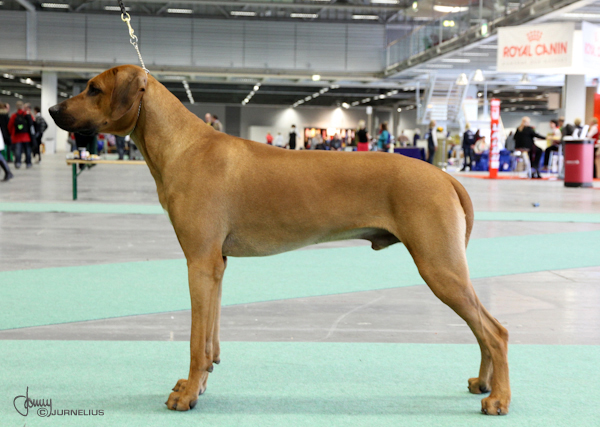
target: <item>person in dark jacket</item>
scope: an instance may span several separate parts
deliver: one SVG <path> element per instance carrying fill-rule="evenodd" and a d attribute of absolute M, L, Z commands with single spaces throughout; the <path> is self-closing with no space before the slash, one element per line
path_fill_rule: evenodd
<path fill-rule="evenodd" d="M 3 181 L 7 181 L 13 178 L 13 175 L 3 154 L 4 150 L 9 146 L 5 144 L 5 134 L 8 141 L 10 141 L 10 137 L 4 121 L 0 123 L 0 127 L 2 128 L 0 132 L 0 168 L 4 171 L 5 175 Z M 0 102 L 0 114 L 7 116 L 8 109 L 6 104 Z"/>
<path fill-rule="evenodd" d="M 11 161 L 10 155 L 11 151 L 11 144 L 10 133 L 8 129 L 8 125 L 10 117 L 9 114 L 10 108 L 9 104 L 5 103 L 0 103 L 0 131 L 2 133 L 4 140 L 7 157 L 6 158 L 7 161 Z"/>
<path fill-rule="evenodd" d="M 531 161 L 532 173 L 532 178 L 541 178 L 539 171 L 539 165 L 542 153 L 542 149 L 535 145 L 534 140 L 536 138 L 545 140 L 547 138 L 539 134 L 530 126 L 530 117 L 523 117 L 521 123 L 514 136 L 515 144 L 515 149 L 527 150 Z"/>
<path fill-rule="evenodd" d="M 473 170 L 473 147 L 476 142 L 475 135 L 470 128 L 470 124 L 468 122 L 465 126 L 465 131 L 463 135 L 462 145 L 464 160 L 464 164 L 461 171 L 465 171 L 468 165 L 469 170 Z"/>
<path fill-rule="evenodd" d="M 427 163 L 433 164 L 434 157 L 437 147 L 437 137 L 436 124 L 435 120 L 431 120 L 429 125 L 429 129 L 427 134 L 428 148 L 428 152 Z"/>

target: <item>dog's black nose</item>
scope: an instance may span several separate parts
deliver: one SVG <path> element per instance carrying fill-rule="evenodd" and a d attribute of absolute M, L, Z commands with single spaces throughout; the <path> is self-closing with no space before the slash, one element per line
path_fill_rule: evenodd
<path fill-rule="evenodd" d="M 53 118 L 59 113 L 60 107 L 60 103 L 49 108 L 49 110 L 48 110 L 50 114 Z"/>

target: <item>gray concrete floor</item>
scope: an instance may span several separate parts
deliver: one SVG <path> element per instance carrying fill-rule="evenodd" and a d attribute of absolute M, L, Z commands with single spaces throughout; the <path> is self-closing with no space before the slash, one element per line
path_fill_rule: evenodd
<path fill-rule="evenodd" d="M 250 341 L 314 341 L 455 343 L 474 342 L 472 334 L 458 317 L 434 297 L 425 285 L 403 288 L 259 303 L 225 307 L 222 313 L 222 339 Z M 183 257 L 168 219 L 163 215 L 139 215 L 0 212 L 0 271 L 37 268 L 179 258 Z M 509 328 L 512 343 L 545 344 L 600 344 L 600 267 L 542 272 L 475 280 L 474 285 L 485 306 Z M 492 181 L 460 177 L 470 194 L 476 210 L 530 212 L 534 201 L 540 204 L 536 212 L 600 212 L 600 192 L 592 189 L 567 189 L 558 181 Z M 189 340 L 190 311 L 174 312 L 0 331 L 0 339 Z M 80 175 L 80 202 L 144 204 L 157 204 L 157 199 L 153 181 L 146 167 L 102 165 Z M 0 202 L 71 202 L 71 172 L 60 155 L 48 156 L 32 169 L 15 171 L 16 178 L 8 183 L 0 183 Z M 599 230 L 600 224 L 477 221 L 472 235 L 474 239 L 504 236 Z M 326 251 L 328 247 L 367 244 L 359 240 L 307 247 Z"/>

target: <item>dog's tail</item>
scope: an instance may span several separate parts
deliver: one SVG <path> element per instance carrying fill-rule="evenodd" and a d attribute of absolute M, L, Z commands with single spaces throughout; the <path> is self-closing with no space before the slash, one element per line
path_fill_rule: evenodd
<path fill-rule="evenodd" d="M 465 214 L 466 226 L 465 246 L 468 246 L 468 244 L 473 225 L 474 219 L 474 212 L 472 202 L 466 190 L 456 179 L 449 175 L 448 175 L 460 201 L 462 207 Z"/>

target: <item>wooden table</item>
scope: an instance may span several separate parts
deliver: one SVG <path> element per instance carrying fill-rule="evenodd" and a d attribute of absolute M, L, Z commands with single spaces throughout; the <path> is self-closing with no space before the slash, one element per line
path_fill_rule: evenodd
<path fill-rule="evenodd" d="M 73 200 L 77 200 L 78 193 L 77 192 L 77 179 L 80 173 L 89 168 L 83 168 L 79 171 L 77 171 L 78 165 L 94 165 L 101 164 L 124 165 L 146 165 L 146 162 L 142 160 L 132 160 L 128 161 L 118 160 L 88 160 L 70 159 L 66 160 L 67 165 L 72 165 L 72 182 Z"/>

